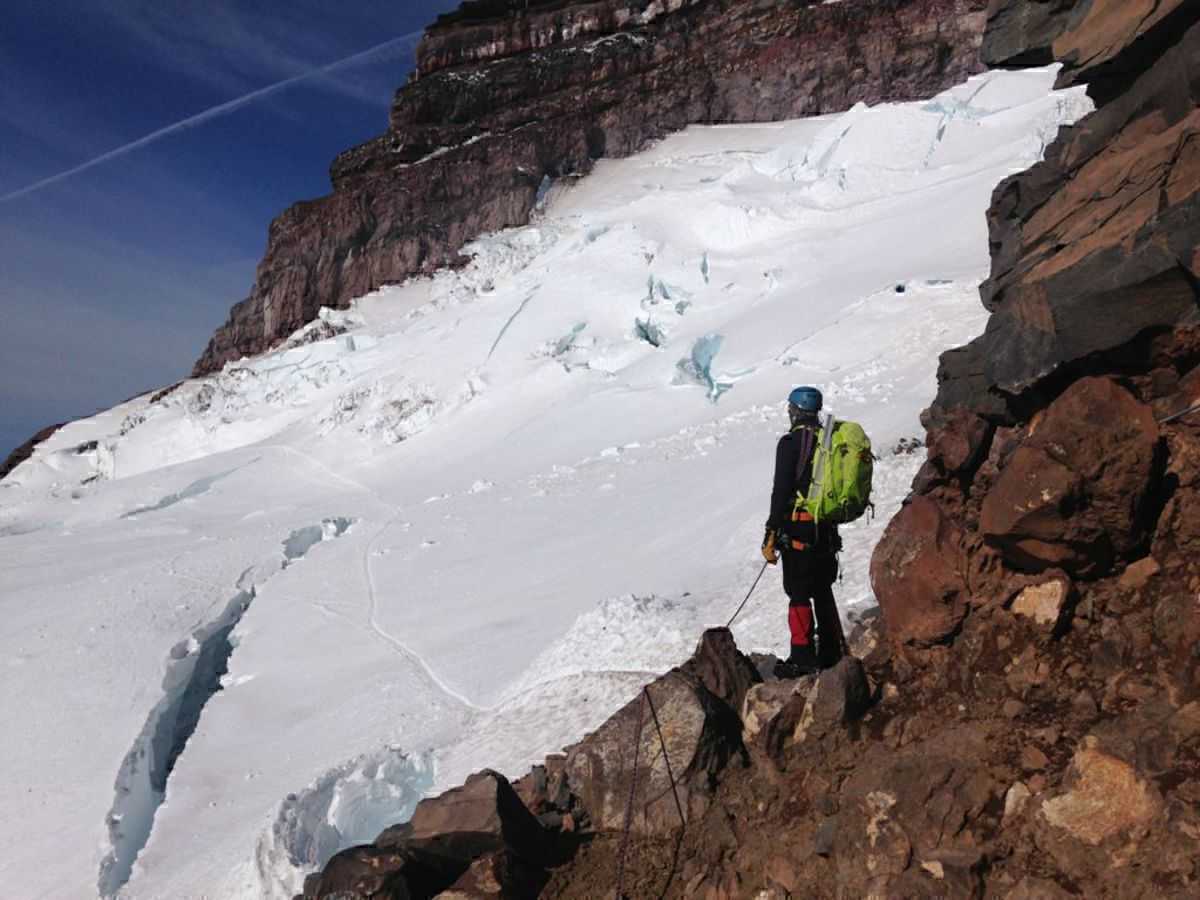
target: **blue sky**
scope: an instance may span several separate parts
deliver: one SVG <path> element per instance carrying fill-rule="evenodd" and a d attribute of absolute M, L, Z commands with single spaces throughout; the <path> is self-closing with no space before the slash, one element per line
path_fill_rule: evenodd
<path fill-rule="evenodd" d="M 184 376 L 229 307 L 248 293 L 271 218 L 293 202 L 329 193 L 327 166 L 337 153 L 385 130 L 389 100 L 411 70 L 417 33 L 439 13 L 455 8 L 458 0 L 363 0 L 348 4 L 219 0 L 8 0 L 0 36 L 0 458 L 43 425 L 83 415 Z M 381 50 L 200 121 L 49 184 L 37 184 L 205 111 L 407 35 Z"/>

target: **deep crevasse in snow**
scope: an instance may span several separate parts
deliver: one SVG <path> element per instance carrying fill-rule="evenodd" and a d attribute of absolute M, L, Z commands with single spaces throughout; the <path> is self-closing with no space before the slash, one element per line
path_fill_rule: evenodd
<path fill-rule="evenodd" d="M 1036 160 L 1057 129 L 1089 109 L 1081 92 L 1051 93 L 1051 70 L 985 74 L 933 100 L 788 123 L 690 129 L 572 185 L 551 185 L 539 221 L 476 241 L 470 266 L 366 296 L 349 312 L 328 312 L 278 351 L 183 386 L 155 402 L 145 396 L 60 430 L 0 487 L 0 584 L 11 707 L 1 741 L 15 791 L 0 836 L 6 869 L 36 896 L 94 896 L 116 771 L 161 694 L 164 660 L 181 635 L 217 618 L 238 578 L 278 555 L 282 535 L 301 553 L 316 536 L 311 524 L 344 516 L 356 526 L 297 565 L 260 570 L 254 601 L 233 630 L 237 650 L 179 757 L 124 896 L 149 898 L 289 896 L 305 870 L 484 764 L 513 774 L 597 724 L 649 677 L 688 655 L 703 625 L 726 620 L 756 573 L 775 439 L 785 425 L 782 399 L 795 383 L 819 383 L 834 413 L 863 422 L 878 447 L 878 519 L 848 527 L 839 597 L 849 615 L 871 600 L 866 570 L 870 552 L 921 460 L 890 448 L 918 432 L 917 413 L 932 398 L 937 354 L 976 335 L 985 319 L 975 291 L 988 266 L 985 209 L 996 182 Z M 783 591 L 771 572 L 734 629 L 742 645 L 779 651 L 787 641 Z"/>

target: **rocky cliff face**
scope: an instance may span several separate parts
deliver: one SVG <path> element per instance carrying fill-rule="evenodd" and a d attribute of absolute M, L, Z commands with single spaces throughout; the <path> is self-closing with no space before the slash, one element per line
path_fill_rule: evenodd
<path fill-rule="evenodd" d="M 811 0 L 475 0 L 434 23 L 419 46 L 416 75 L 395 97 L 386 134 L 340 155 L 331 165 L 332 196 L 294 205 L 273 222 L 250 296 L 236 305 L 195 366 L 194 374 L 206 374 L 232 359 L 262 351 L 315 317 L 321 306 L 340 307 L 382 285 L 457 263 L 462 245 L 482 233 L 526 222 L 548 180 L 585 174 L 597 157 L 626 155 L 690 123 L 766 121 L 843 110 L 859 101 L 909 100 L 931 95 L 978 70 L 985 0 L 849 0 L 828 4 Z"/>
<path fill-rule="evenodd" d="M 1061 134 L 1042 163 L 998 186 L 989 215 L 993 264 L 981 295 L 992 316 L 982 337 L 941 359 L 938 397 L 926 415 L 929 455 L 909 503 L 889 526 L 871 567 L 896 665 L 920 678 L 960 667 L 963 655 L 985 659 L 991 646 L 1009 655 L 1004 687 L 989 696 L 987 668 L 960 685 L 977 702 L 1014 703 L 1014 720 L 1052 724 L 1061 742 L 1064 723 L 1085 710 L 1086 728 L 1072 736 L 1069 759 L 1054 760 L 1029 800 L 1040 833 L 1031 833 L 1027 864 L 1052 873 L 1059 887 L 1090 896 L 1186 896 L 1196 891 L 1192 866 L 1167 861 L 1175 851 L 1196 855 L 1197 740 L 1179 721 L 1195 712 L 1200 679 L 1200 327 L 1200 5 L 1180 0 L 1014 2 L 993 0 L 983 58 L 995 67 L 1058 59 L 1061 85 L 1085 83 L 1099 109 Z M 1049 630 L 1050 644 L 1023 648 L 996 628 L 1014 617 L 1031 617 Z M 1119 875 L 1098 876 L 1100 867 L 1122 867 Z"/>
<path fill-rule="evenodd" d="M 19 465 L 31 456 L 36 446 L 51 437 L 62 426 L 62 422 L 42 429 L 35 434 L 31 438 L 11 452 L 0 464 L 0 481 Z"/>
<path fill-rule="evenodd" d="M 949 638 L 972 608 L 989 601 L 1005 601 L 1019 580 L 1058 571 L 1087 585 L 1101 581 L 1169 541 L 1174 552 L 1188 547 L 1177 512 L 1189 504 L 1195 416 L 1167 419 L 1200 400 L 1200 198 L 1200 6 L 1185 1 L 993 3 L 983 57 L 994 66 L 1054 58 L 1063 62 L 1060 84 L 1086 83 L 1100 108 L 1061 134 L 1040 164 L 998 186 L 989 215 L 994 264 L 981 295 L 992 314 L 982 337 L 942 357 L 937 398 L 927 414 L 929 457 L 914 486 L 914 497 L 874 560 L 881 595 L 892 599 L 893 640 L 925 646 Z M 914 536 L 925 550 L 918 564 L 909 551 Z"/>

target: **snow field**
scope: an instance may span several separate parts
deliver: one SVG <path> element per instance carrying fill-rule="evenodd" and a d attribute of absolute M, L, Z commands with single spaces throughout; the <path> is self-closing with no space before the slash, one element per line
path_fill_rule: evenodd
<path fill-rule="evenodd" d="M 704 625 L 725 623 L 758 571 L 775 441 L 787 424 L 782 400 L 796 383 L 820 384 L 835 414 L 862 422 L 877 446 L 876 519 L 847 527 L 838 596 L 848 616 L 870 604 L 868 557 L 922 459 L 890 452 L 900 438 L 919 435 L 918 413 L 933 397 L 937 354 L 978 334 L 985 318 L 975 291 L 989 264 L 984 210 L 998 180 L 1035 162 L 1059 125 L 1088 111 L 1082 92 L 1051 93 L 1053 70 L 983 75 L 926 103 L 891 105 L 798 122 L 689 129 L 628 160 L 601 162 L 586 180 L 552 187 L 538 221 L 475 241 L 470 266 L 365 296 L 349 312 L 327 312 L 278 351 L 63 428 L 0 486 L 0 635 L 10 687 L 0 742 L 11 786 L 9 814 L 0 826 L 0 872 L 36 897 L 288 897 L 333 852 L 407 816 L 422 793 L 445 789 L 486 764 L 513 775 L 599 724 L 651 676 L 687 657 Z M 194 657 L 204 702 L 181 719 L 196 719 L 158 795 L 131 780 L 159 711 L 172 707 L 175 666 Z M 769 572 L 734 628 L 742 647 L 780 651 L 787 644 L 786 603 L 775 571 Z M 202 650 L 230 624 L 221 665 L 199 667 Z M 231 601 L 252 589 L 250 604 L 230 620 Z M 148 834 L 124 841 L 137 820 Z"/>

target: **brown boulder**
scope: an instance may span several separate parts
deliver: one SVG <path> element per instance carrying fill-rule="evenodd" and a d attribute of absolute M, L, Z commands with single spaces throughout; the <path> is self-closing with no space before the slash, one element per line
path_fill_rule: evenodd
<path fill-rule="evenodd" d="M 1070 517 L 1083 489 L 1083 480 L 1066 465 L 1058 462 L 1038 447 L 1022 446 L 1016 450 L 983 502 L 980 520 L 981 531 L 1004 549 L 1006 557 L 1020 567 L 1035 570 L 1051 566 L 1066 566 L 1079 560 L 1080 552 L 1065 540 L 1071 525 Z"/>
<path fill-rule="evenodd" d="M 303 900 L 404 900 L 432 896 L 455 881 L 469 865 L 466 861 L 411 846 L 382 847 L 366 844 L 341 851 L 328 861 L 318 878 L 306 883 Z"/>
<path fill-rule="evenodd" d="M 1035 624 L 1055 629 L 1061 625 L 1070 608 L 1071 584 L 1066 579 L 1058 578 L 1024 588 L 1017 596 L 1011 607 L 1013 614 L 1031 619 Z"/>
<path fill-rule="evenodd" d="M 961 547 L 962 533 L 933 500 L 921 495 L 912 498 L 889 524 L 873 555 L 870 570 L 871 583 L 879 603 L 889 639 L 897 644 L 929 645 L 943 640 L 958 628 L 967 612 L 966 584 L 964 576 L 965 560 Z"/>
<path fill-rule="evenodd" d="M 789 683 L 790 691 L 773 691 L 758 698 L 761 708 L 748 710 L 763 719 L 776 707 L 765 725 L 757 724 L 755 730 L 762 733 L 761 743 L 772 758 L 780 761 L 785 750 L 794 745 L 817 740 L 861 718 L 872 704 L 871 688 L 861 661 L 852 657 L 844 657 L 838 664 L 816 676 L 805 677 Z M 774 688 L 774 685 L 766 685 L 762 688 Z M 748 696 L 748 705 L 753 693 Z"/>
<path fill-rule="evenodd" d="M 965 409 L 960 408 L 952 411 L 938 423 L 938 427 L 930 432 L 928 439 L 928 455 L 945 473 L 969 473 L 977 467 L 986 449 L 993 430 L 988 422 Z"/>
<path fill-rule="evenodd" d="M 1142 589 L 1157 574 L 1161 571 L 1161 565 L 1152 557 L 1146 557 L 1127 566 L 1117 582 L 1122 589 L 1134 591 Z"/>
<path fill-rule="evenodd" d="M 720 774 L 733 758 L 747 760 L 738 713 L 688 671 L 725 672 L 717 685 L 732 697 L 738 694 L 737 684 L 748 683 L 753 666 L 743 657 L 747 669 L 733 657 L 741 655 L 731 640 L 725 640 L 719 628 L 704 635 L 692 663 L 670 672 L 655 681 L 584 740 L 568 750 L 563 772 L 571 793 L 577 797 L 596 831 L 622 831 L 630 795 L 634 797 L 631 829 L 646 836 L 672 835 L 681 825 L 674 794 L 676 790 L 686 818 L 702 814 L 711 801 Z"/>
<path fill-rule="evenodd" d="M 973 871 L 981 859 L 980 849 L 971 843 L 970 827 L 992 803 L 999 803 L 1004 791 L 983 762 L 987 745 L 998 736 L 981 727 L 947 725 L 934 736 L 853 771 L 841 791 L 841 809 L 833 852 L 841 892 L 847 896 L 972 896 L 950 886 L 974 881 Z M 940 893 L 933 885 L 944 879 Z"/>
<path fill-rule="evenodd" d="M 1147 782 L 1142 779 L 1131 765 L 1096 748 L 1094 742 L 1086 742 L 1075 754 L 1070 777 L 1074 784 L 1069 790 L 1044 802 L 1040 813 L 1048 823 L 1086 844 L 1097 845 L 1109 838 L 1135 827 L 1147 825 L 1162 811 L 1162 801 L 1157 791 Z"/>
<path fill-rule="evenodd" d="M 746 693 L 741 712 L 744 741 L 749 744 L 755 740 L 779 714 L 795 695 L 806 697 L 812 683 L 811 677 L 793 680 L 779 680 L 755 685 Z"/>
<path fill-rule="evenodd" d="M 443 852 L 470 860 L 485 853 L 509 849 L 530 861 L 546 861 L 550 854 L 549 840 L 545 831 L 502 775 L 489 769 L 470 776 L 462 787 L 452 789 L 436 797 L 421 800 L 405 830 L 410 841 L 437 841 Z"/>
<path fill-rule="evenodd" d="M 811 736 L 816 737 L 855 721 L 863 716 L 871 704 L 871 692 L 869 683 L 861 662 L 854 657 L 844 657 L 838 664 L 820 674 L 807 696 L 804 714 L 799 721 L 793 734 L 793 740 L 799 742 Z"/>
<path fill-rule="evenodd" d="M 511 852 L 501 851 L 484 856 L 474 861 L 463 875 L 448 889 L 436 895 L 436 900 L 522 900 L 526 898 L 537 897 L 547 878 L 545 871 L 529 864 Z"/>
<path fill-rule="evenodd" d="M 352 847 L 334 856 L 304 896 L 322 900 L 405 900 L 432 896 L 466 878 L 465 884 L 480 888 L 494 880 L 499 887 L 536 883 L 545 867 L 556 860 L 551 840 L 502 775 L 489 770 L 470 776 L 464 785 L 420 802 L 410 822 L 385 830 L 372 845 Z M 525 896 L 529 894 L 502 892 L 477 896 Z M 486 857 L 492 861 L 475 866 L 476 861 Z"/>
<path fill-rule="evenodd" d="M 751 686 L 761 682 L 762 678 L 753 662 L 739 651 L 729 628 L 710 628 L 704 632 L 692 657 L 679 668 L 682 673 L 701 684 L 711 693 L 736 710 L 741 709 L 747 692 Z"/>
<path fill-rule="evenodd" d="M 1141 542 L 1150 523 L 1142 521 L 1144 503 L 1153 484 L 1159 429 L 1150 409 L 1112 379 L 1092 377 L 1079 380 L 1064 392 L 1031 427 L 1031 434 L 1014 453 L 983 500 L 979 527 L 989 542 L 998 547 L 1013 566 L 1036 572 L 1055 565 L 1075 575 L 1098 575 L 1109 571 L 1116 559 L 1131 553 Z"/>

